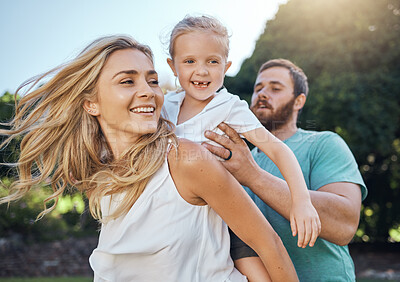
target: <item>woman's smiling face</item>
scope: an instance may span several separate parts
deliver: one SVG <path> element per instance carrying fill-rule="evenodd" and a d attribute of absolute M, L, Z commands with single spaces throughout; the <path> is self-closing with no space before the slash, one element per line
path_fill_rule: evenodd
<path fill-rule="evenodd" d="M 158 76 L 154 69 L 153 63 L 148 56 L 139 50 L 133 49 L 125 49 L 116 51 L 110 55 L 100 75 L 97 85 L 97 101 L 91 104 L 95 108 L 97 118 L 110 146 L 116 156 L 135 142 L 144 134 L 152 133 L 156 131 L 164 99 L 163 93 L 158 84 Z"/>

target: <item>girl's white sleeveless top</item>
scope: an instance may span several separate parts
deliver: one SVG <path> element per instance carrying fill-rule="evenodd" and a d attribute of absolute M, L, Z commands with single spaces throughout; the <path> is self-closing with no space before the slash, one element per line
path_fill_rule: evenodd
<path fill-rule="evenodd" d="M 247 281 L 246 277 L 240 274 L 234 267 L 229 254 L 230 240 L 226 224 L 209 206 L 197 206 L 189 204 L 179 194 L 170 174 L 167 159 L 156 174 L 152 177 L 143 193 L 126 215 L 102 225 L 98 245 L 89 258 L 90 264 L 94 272 L 94 281 L 138 281 L 149 282 L 153 281 L 190 282 L 201 281 L 208 282 L 229 281 L 236 282 Z M 103 216 L 109 214 L 118 204 L 122 198 L 122 194 L 103 197 L 101 205 Z"/>

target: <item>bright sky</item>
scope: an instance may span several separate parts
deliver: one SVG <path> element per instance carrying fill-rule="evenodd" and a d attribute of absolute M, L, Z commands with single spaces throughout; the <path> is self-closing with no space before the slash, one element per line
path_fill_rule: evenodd
<path fill-rule="evenodd" d="M 75 57 L 88 43 L 100 36 L 112 34 L 129 34 L 141 43 L 149 45 L 153 50 L 155 58 L 155 67 L 160 75 L 160 83 L 167 81 L 173 81 L 172 74 L 166 62 L 167 55 L 166 48 L 161 39 L 166 36 L 176 23 L 182 19 L 186 14 L 197 15 L 207 14 L 218 18 L 228 29 L 231 35 L 231 48 L 229 58 L 233 63 L 227 75 L 235 75 L 238 71 L 243 60 L 252 54 L 257 39 L 264 30 L 266 21 L 274 17 L 280 5 L 288 0 L 205 0 L 199 1 L 181 0 L 73 0 L 0 0 L 0 96 L 6 91 L 13 93 L 22 82 L 31 77 L 44 72 Z"/>

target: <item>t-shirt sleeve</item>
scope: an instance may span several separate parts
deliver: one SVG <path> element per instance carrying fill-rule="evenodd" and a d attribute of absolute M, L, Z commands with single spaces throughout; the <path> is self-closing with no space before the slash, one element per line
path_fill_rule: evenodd
<path fill-rule="evenodd" d="M 335 133 L 329 132 L 320 137 L 320 139 L 314 145 L 311 151 L 310 184 L 310 188 L 313 190 L 317 190 L 326 184 L 337 182 L 349 182 L 359 184 L 361 189 L 363 200 L 367 195 L 367 190 L 357 165 L 355 158 L 347 145 L 341 137 Z"/>
<path fill-rule="evenodd" d="M 239 133 L 247 132 L 258 128 L 263 126 L 256 117 L 251 111 L 246 101 L 235 98 L 235 101 L 225 121 L 228 124 L 233 128 Z"/>

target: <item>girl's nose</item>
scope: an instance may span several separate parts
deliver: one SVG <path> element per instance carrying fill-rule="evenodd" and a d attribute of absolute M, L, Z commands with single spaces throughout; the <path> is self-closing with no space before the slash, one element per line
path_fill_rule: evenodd
<path fill-rule="evenodd" d="M 200 65 L 197 69 L 197 74 L 203 76 L 208 75 L 208 70 L 206 66 L 204 65 Z"/>

